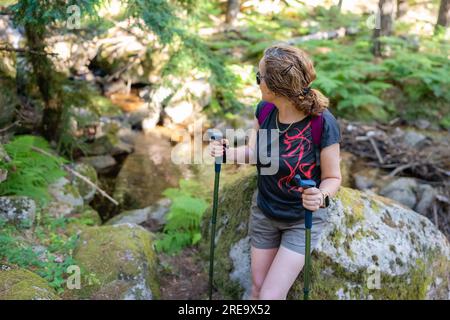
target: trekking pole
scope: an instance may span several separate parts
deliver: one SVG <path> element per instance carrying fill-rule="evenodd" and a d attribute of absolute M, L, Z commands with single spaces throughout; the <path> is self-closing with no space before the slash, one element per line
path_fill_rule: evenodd
<path fill-rule="evenodd" d="M 306 231 L 305 238 L 305 261 L 304 284 L 304 300 L 308 300 L 309 298 L 310 275 L 311 269 L 311 239 L 312 217 L 312 211 L 305 209 L 305 227 Z M 302 180 L 298 173 L 295 178 L 297 185 L 303 188 L 303 189 L 307 189 L 312 187 L 316 187 L 315 181 L 311 180 Z"/>
<path fill-rule="evenodd" d="M 223 156 L 215 157 L 215 177 L 214 186 L 213 209 L 211 219 L 211 233 L 210 254 L 209 277 L 209 300 L 212 300 L 213 272 L 214 264 L 215 235 L 216 223 L 218 196 L 219 181 L 221 168 L 221 162 L 226 163 L 226 155 L 225 151 L 226 147 L 226 144 L 223 144 L 224 150 Z M 222 139 L 222 135 L 215 133 L 210 138 L 214 140 L 218 140 Z"/>

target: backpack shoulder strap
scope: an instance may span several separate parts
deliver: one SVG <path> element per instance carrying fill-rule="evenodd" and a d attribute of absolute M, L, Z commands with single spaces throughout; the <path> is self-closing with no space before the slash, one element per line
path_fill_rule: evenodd
<path fill-rule="evenodd" d="M 324 118 L 322 113 L 319 113 L 321 114 L 312 117 L 311 122 L 311 132 L 313 143 L 315 148 L 316 162 L 316 166 L 320 166 L 320 152 L 321 148 L 320 147 L 322 135 Z"/>
<path fill-rule="evenodd" d="M 261 109 L 259 113 L 258 120 L 260 127 L 270 113 L 275 107 L 275 105 L 274 104 L 263 101 L 262 104 Z"/>

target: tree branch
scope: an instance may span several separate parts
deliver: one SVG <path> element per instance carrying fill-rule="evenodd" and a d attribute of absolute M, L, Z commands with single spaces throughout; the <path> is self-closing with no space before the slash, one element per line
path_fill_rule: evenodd
<path fill-rule="evenodd" d="M 58 54 L 56 53 L 49 53 L 40 51 L 30 50 L 19 48 L 4 47 L 0 47 L 0 51 L 14 52 L 23 53 L 28 53 L 38 55 L 43 55 L 58 56 Z"/>
<path fill-rule="evenodd" d="M 0 133 L 4 132 L 15 126 L 20 124 L 20 122 L 18 121 L 15 122 L 3 128 L 0 128 Z"/>
<path fill-rule="evenodd" d="M 77 172 L 66 165 L 62 165 L 63 169 L 79 178 L 88 184 L 93 187 L 103 196 L 109 200 L 114 204 L 117 206 L 119 203 L 98 186 L 91 181 L 86 177 Z M 49 153 L 48 152 L 37 147 L 32 146 L 31 149 L 44 155 L 51 157 L 56 158 L 55 156 Z"/>

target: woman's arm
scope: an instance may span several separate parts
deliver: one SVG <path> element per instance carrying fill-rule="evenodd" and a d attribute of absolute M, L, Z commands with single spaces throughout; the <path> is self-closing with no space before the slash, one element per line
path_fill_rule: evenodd
<path fill-rule="evenodd" d="M 319 188 L 309 188 L 304 190 L 300 190 L 302 193 L 302 198 L 303 206 L 311 211 L 315 211 L 319 209 L 320 205 L 322 205 L 322 195 L 321 191 L 330 195 L 328 196 L 334 196 L 337 192 L 341 184 L 341 175 L 339 161 L 340 163 L 340 145 L 336 143 L 322 149 L 320 154 L 321 172 L 321 183 Z"/>
<path fill-rule="evenodd" d="M 320 156 L 321 168 L 321 183 L 319 187 L 323 192 L 327 192 L 330 196 L 334 196 L 337 192 L 341 184 L 342 176 L 341 178 L 340 163 L 340 144 L 336 143 L 322 149 Z"/>

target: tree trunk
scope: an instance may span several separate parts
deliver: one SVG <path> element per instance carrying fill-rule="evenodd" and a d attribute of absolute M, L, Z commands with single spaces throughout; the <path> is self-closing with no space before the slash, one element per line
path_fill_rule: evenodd
<path fill-rule="evenodd" d="M 397 12 L 396 17 L 397 19 L 405 15 L 408 9 L 408 5 L 407 0 L 398 0 L 397 3 Z"/>
<path fill-rule="evenodd" d="M 338 11 L 340 12 L 342 8 L 343 0 L 339 0 L 337 7 L 338 7 Z"/>
<path fill-rule="evenodd" d="M 438 26 L 442 26 L 442 27 L 446 28 L 449 26 L 450 16 L 450 0 L 441 0 L 439 10 L 438 17 L 436 25 L 436 30 L 440 29 L 439 28 Z"/>
<path fill-rule="evenodd" d="M 382 53 L 382 46 L 379 38 L 382 36 L 388 36 L 392 35 L 393 30 L 394 16 L 393 18 L 394 10 L 394 0 L 380 0 L 379 2 L 377 16 L 376 18 L 377 20 L 373 36 L 374 41 L 373 46 L 373 52 L 376 57 L 381 57 Z"/>
<path fill-rule="evenodd" d="M 52 63 L 46 54 L 29 53 L 28 57 L 29 57 L 40 93 L 44 102 L 45 107 L 43 112 L 42 127 L 44 137 L 49 141 L 53 140 L 57 141 L 59 137 L 62 109 L 59 97 L 60 92 L 54 78 L 52 66 Z M 45 52 L 45 27 L 41 27 L 36 25 L 25 24 L 25 33 L 29 49 L 34 52 Z"/>
<path fill-rule="evenodd" d="M 227 6 L 226 19 L 226 23 L 230 25 L 231 27 L 236 22 L 237 16 L 240 10 L 240 0 L 228 0 Z"/>

